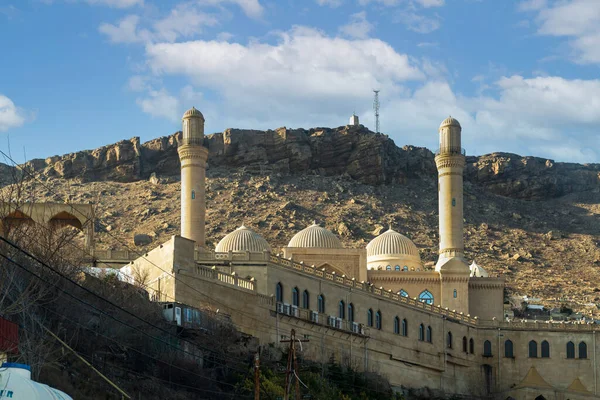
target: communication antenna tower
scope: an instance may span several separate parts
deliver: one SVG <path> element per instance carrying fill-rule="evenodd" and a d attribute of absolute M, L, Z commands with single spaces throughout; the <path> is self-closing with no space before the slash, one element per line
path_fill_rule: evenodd
<path fill-rule="evenodd" d="M 373 90 L 374 94 L 374 98 L 373 107 L 375 115 L 375 123 L 376 133 L 379 134 L 380 132 L 379 111 L 380 104 L 379 101 L 379 91 L 381 90 Z"/>

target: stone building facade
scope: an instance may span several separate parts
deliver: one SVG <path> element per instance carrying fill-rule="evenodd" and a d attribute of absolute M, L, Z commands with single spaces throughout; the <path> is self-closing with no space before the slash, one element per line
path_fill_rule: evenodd
<path fill-rule="evenodd" d="M 213 307 L 228 313 L 239 329 L 260 339 L 261 343 L 277 343 L 292 330 L 311 341 L 304 347 L 304 356 L 325 363 L 331 358 L 360 370 L 375 371 L 385 376 L 396 387 L 426 387 L 444 393 L 503 399 L 584 399 L 597 397 L 599 372 L 597 366 L 596 325 L 582 324 L 512 322 L 503 320 L 504 278 L 488 276 L 485 270 L 474 263 L 469 266 L 464 258 L 462 176 L 465 152 L 461 147 L 461 128 L 458 120 L 449 117 L 439 127 L 440 148 L 436 154 L 439 182 L 440 250 L 435 269 L 424 269 L 416 245 L 405 236 L 391 229 L 377 237 L 364 249 L 346 249 L 333 233 L 315 223 L 296 234 L 285 248 L 275 250 L 257 233 L 244 226 L 227 235 L 217 246 L 214 252 L 206 250 L 204 232 L 205 205 L 203 193 L 205 163 L 191 169 L 182 161 L 182 233 L 123 268 L 123 272 L 131 274 L 133 270 L 145 270 L 151 296 L 158 301 L 174 301 L 197 307 Z M 189 129 L 184 155 L 198 154 L 202 162 L 203 129 Z M 190 118 L 204 122 L 204 116 L 193 108 L 184 115 L 184 135 Z M 183 222 L 187 215 L 193 215 L 194 221 Z"/>

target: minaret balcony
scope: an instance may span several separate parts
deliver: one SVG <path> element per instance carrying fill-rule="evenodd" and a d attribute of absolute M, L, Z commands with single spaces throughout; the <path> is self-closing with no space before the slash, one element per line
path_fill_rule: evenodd
<path fill-rule="evenodd" d="M 459 147 L 445 146 L 447 147 L 442 147 L 436 150 L 435 152 L 435 156 L 442 155 L 459 155 L 466 156 L 466 151 L 463 147 Z"/>
<path fill-rule="evenodd" d="M 192 137 L 187 137 L 189 138 L 184 137 L 180 143 L 180 146 L 189 145 L 195 145 L 202 146 L 204 141 L 204 138 Z"/>

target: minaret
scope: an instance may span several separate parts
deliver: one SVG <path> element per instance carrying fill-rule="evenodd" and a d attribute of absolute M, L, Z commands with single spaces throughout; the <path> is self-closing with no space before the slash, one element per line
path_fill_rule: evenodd
<path fill-rule="evenodd" d="M 459 121 L 449 116 L 441 124 L 439 128 L 439 149 L 436 154 L 435 159 L 438 172 L 439 222 L 439 257 L 435 269 L 441 274 L 441 298 L 439 304 L 450 309 L 468 313 L 468 289 L 469 269 L 464 257 L 463 220 L 463 172 L 465 165 L 465 152 L 461 145 L 461 127 Z"/>
<path fill-rule="evenodd" d="M 205 213 L 206 209 L 205 192 L 205 179 L 206 163 L 208 155 L 208 149 L 203 147 L 205 119 L 200 111 L 193 107 L 184 113 L 182 121 L 183 125 L 182 141 L 178 149 L 181 166 L 181 236 L 195 241 L 198 248 L 205 248 Z"/>

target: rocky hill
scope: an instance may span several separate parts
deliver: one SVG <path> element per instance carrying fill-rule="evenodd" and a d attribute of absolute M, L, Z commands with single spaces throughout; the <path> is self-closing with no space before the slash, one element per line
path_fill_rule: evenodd
<path fill-rule="evenodd" d="M 362 127 L 255 131 L 231 129 L 207 136 L 205 144 L 209 149 L 209 168 L 207 174 L 207 235 L 210 247 L 243 222 L 265 236 L 274 248 L 285 245 L 294 234 L 316 219 L 338 233 L 346 246 L 364 246 L 388 224 L 412 238 L 420 249 L 423 260 L 432 266 L 437 253 L 437 184 L 434 155 L 430 150 L 410 146 L 398 147 L 387 136 L 375 134 Z M 600 295 L 600 164 L 580 165 L 503 153 L 468 158 L 465 176 L 465 228 L 467 255 L 492 272 L 506 276 L 511 292 L 541 297 L 546 304 L 555 306 L 569 300 L 575 308 L 596 313 Z M 179 164 L 176 150 L 180 133 L 143 143 L 136 138 L 97 149 L 28 162 L 26 166 L 37 174 L 45 184 L 30 181 L 26 184 L 35 188 L 37 201 L 54 201 L 95 202 L 100 221 L 96 238 L 98 248 L 134 247 L 133 234 L 146 233 L 154 240 L 146 248 L 151 248 L 179 231 Z"/>

